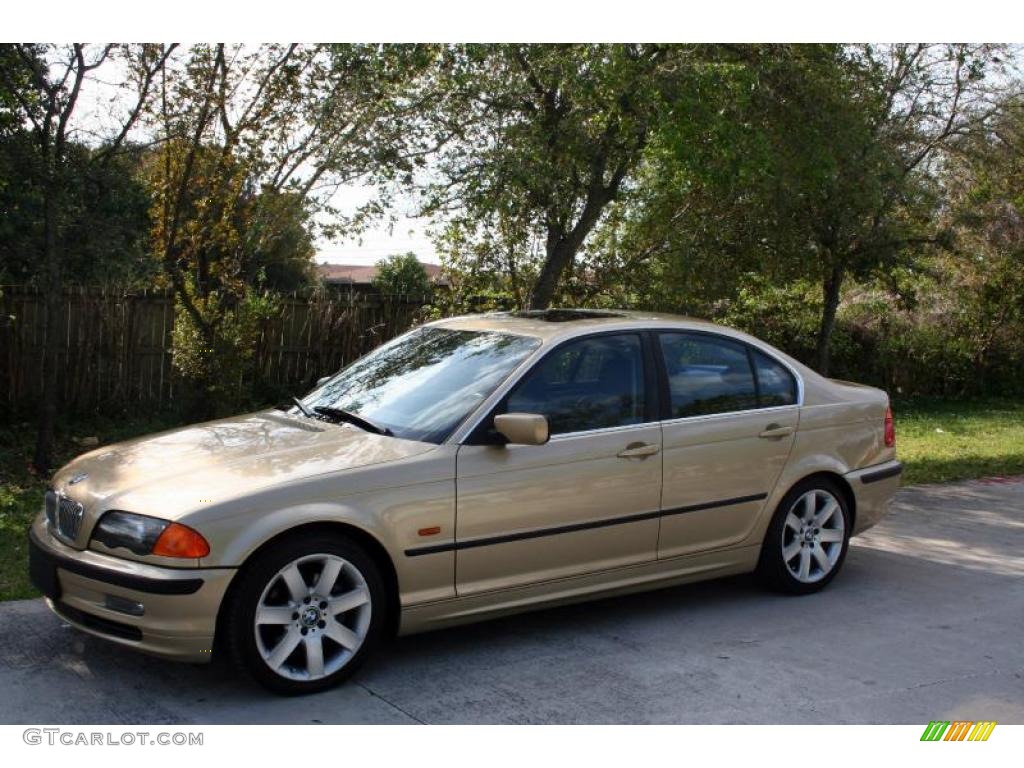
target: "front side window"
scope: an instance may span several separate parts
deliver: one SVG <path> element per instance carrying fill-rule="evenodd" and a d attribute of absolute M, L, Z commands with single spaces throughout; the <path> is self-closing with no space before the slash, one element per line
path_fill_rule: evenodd
<path fill-rule="evenodd" d="M 636 334 L 620 334 L 590 337 L 567 343 L 549 354 L 530 371 L 507 398 L 507 412 L 539 413 L 547 417 L 551 435 L 639 424 L 645 421 L 644 355 L 640 336 Z"/>
<path fill-rule="evenodd" d="M 671 418 L 677 418 L 745 410 L 758 407 L 757 392 L 753 371 L 744 345 L 721 338 L 699 334 L 677 333 L 662 333 L 659 338 L 668 378 L 671 401 Z"/>
<path fill-rule="evenodd" d="M 493 392 L 515 367 L 540 345 L 537 338 L 504 333 L 449 329 L 441 327 L 424 327 L 399 337 L 358 360 L 305 397 L 303 401 L 307 409 L 325 408 L 340 409 L 360 416 L 390 430 L 396 437 L 437 443 L 442 442 L 468 414 Z"/>

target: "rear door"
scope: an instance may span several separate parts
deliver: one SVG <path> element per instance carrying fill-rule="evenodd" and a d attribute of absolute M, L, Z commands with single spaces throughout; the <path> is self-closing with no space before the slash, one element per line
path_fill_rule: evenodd
<path fill-rule="evenodd" d="M 717 334 L 701 332 L 659 332 L 657 348 L 664 366 L 669 409 L 663 424 L 664 458 L 663 513 L 658 549 L 659 559 L 732 546 L 748 537 L 791 452 L 799 415 L 797 379 L 785 364 L 746 344 Z"/>
<path fill-rule="evenodd" d="M 661 432 L 656 405 L 656 377 L 650 340 L 640 333 L 598 334 L 569 341 L 550 351 L 510 392 L 496 412 L 537 412 L 548 417 L 551 439 L 545 446 L 476 444 L 473 439 L 459 448 L 457 471 L 457 522 L 456 587 L 460 595 L 537 583 L 656 559 L 661 483 Z M 493 413 L 483 427 L 493 424 Z"/>

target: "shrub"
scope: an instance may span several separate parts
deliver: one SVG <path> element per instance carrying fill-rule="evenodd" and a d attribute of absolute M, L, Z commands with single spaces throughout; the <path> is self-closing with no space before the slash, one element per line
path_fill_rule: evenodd
<path fill-rule="evenodd" d="M 994 337 L 982 340 L 970 313 L 963 309 L 963 298 L 954 302 L 933 286 L 927 286 L 928 303 L 899 302 L 895 296 L 876 287 L 853 286 L 839 308 L 832 339 L 831 376 L 874 385 L 900 396 L 970 397 L 980 395 L 1015 395 L 1024 392 L 1024 362 L 1020 353 L 1021 337 L 1011 328 L 999 328 Z M 821 302 L 820 288 L 804 281 L 778 286 L 757 275 L 746 275 L 736 298 L 713 309 L 713 319 L 756 335 L 813 368 Z"/>
<path fill-rule="evenodd" d="M 195 297 L 192 302 L 200 316 L 201 323 L 178 302 L 172 337 L 174 364 L 190 388 L 187 409 L 196 415 L 208 417 L 217 413 L 251 404 L 260 388 L 260 373 L 253 365 L 264 326 L 280 312 L 280 304 L 275 294 L 248 289 L 241 297 L 230 296 L 230 301 L 215 291 L 203 298 Z"/>

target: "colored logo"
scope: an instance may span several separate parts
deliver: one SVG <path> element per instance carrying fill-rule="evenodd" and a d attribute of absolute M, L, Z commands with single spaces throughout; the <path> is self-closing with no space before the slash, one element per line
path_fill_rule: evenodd
<path fill-rule="evenodd" d="M 920 740 L 925 741 L 987 741 L 997 723 L 993 721 L 931 721 L 926 728 Z"/>

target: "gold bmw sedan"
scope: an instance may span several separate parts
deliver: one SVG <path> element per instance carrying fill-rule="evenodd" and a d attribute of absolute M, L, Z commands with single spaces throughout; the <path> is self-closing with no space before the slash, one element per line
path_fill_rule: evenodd
<path fill-rule="evenodd" d="M 784 592 L 806 594 L 827 586 L 842 566 L 850 537 L 878 522 L 900 482 L 892 417 L 884 391 L 825 378 L 757 339 L 731 329 L 676 316 L 623 312 L 551 310 L 461 317 L 419 326 L 329 377 L 291 407 L 205 423 L 94 450 L 58 471 L 30 533 L 30 572 L 57 615 L 80 629 L 123 645 L 174 659 L 202 662 L 222 648 L 268 689 L 284 694 L 323 690 L 350 675 L 388 632 L 411 633 L 557 604 L 749 572 Z"/>

